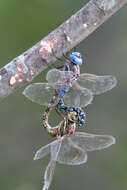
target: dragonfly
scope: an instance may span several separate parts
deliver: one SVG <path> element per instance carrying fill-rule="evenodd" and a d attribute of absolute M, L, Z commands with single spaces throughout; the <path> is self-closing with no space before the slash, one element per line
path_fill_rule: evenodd
<path fill-rule="evenodd" d="M 50 143 L 42 147 L 35 153 L 34 160 L 37 160 L 42 158 L 49 154 L 50 154 L 50 161 L 45 171 L 44 178 L 44 184 L 42 190 L 48 190 L 51 184 L 56 164 L 56 162 L 63 164 L 70 165 L 79 165 L 87 162 L 87 151 L 92 151 L 99 150 L 107 148 L 113 144 L 115 144 L 115 139 L 113 136 L 103 135 L 98 135 L 81 132 L 75 132 L 77 120 L 78 122 L 78 116 L 77 112 L 73 111 L 73 112 L 68 113 L 64 120 L 59 123 L 59 125 L 54 128 L 49 125 L 47 118 L 45 118 L 45 125 L 48 125 L 47 128 L 54 129 L 53 133 L 52 134 L 57 137 L 57 139 Z M 54 132 L 57 131 L 57 133 Z"/>
<path fill-rule="evenodd" d="M 82 58 L 80 53 L 78 52 L 72 52 L 69 57 L 69 58 L 64 55 L 66 59 L 65 60 L 64 71 L 62 71 L 58 69 L 52 69 L 48 72 L 46 77 L 47 81 L 47 83 L 34 83 L 27 86 L 23 92 L 24 95 L 29 99 L 34 102 L 38 103 L 38 104 L 47 106 L 50 102 L 54 93 L 54 89 L 58 91 L 59 91 L 60 96 L 54 104 L 58 104 L 62 98 L 62 103 L 63 103 L 68 106 L 79 107 L 84 107 L 92 102 L 93 98 L 93 95 L 98 95 L 102 93 L 104 93 L 110 90 L 116 86 L 117 85 L 117 81 L 115 77 L 111 75 L 99 76 L 92 74 L 86 73 L 80 74 L 80 70 L 79 65 L 82 65 Z"/>
<path fill-rule="evenodd" d="M 85 107 L 91 103 L 92 103 L 93 97 L 94 95 L 98 95 L 102 93 L 104 93 L 110 90 L 116 86 L 117 82 L 115 76 L 109 75 L 102 76 L 98 76 L 93 74 L 85 73 L 79 75 L 81 76 L 75 79 L 74 74 L 73 72 L 63 71 L 62 71 L 58 69 L 53 69 L 48 72 L 46 77 L 47 81 L 47 83 L 34 83 L 27 86 L 23 92 L 24 95 L 29 99 L 34 102 L 39 103 L 37 104 L 48 106 L 46 105 L 51 105 L 52 103 L 53 102 L 54 106 L 60 104 L 60 108 L 69 111 L 76 111 L 80 113 L 81 120 L 79 125 L 82 126 L 84 125 L 86 121 L 85 117 L 85 113 L 83 109 L 79 109 Z M 69 89 L 68 92 L 64 93 L 61 96 L 61 91 L 65 90 L 63 89 Z M 54 97 L 54 92 L 57 91 L 57 97 Z M 56 101 L 51 101 L 53 97 Z"/>
<path fill-rule="evenodd" d="M 80 53 L 78 52 L 72 52 L 69 57 L 63 56 L 67 59 L 65 59 L 66 64 L 61 67 L 64 67 L 64 71 L 54 68 L 56 69 L 51 69 L 47 74 L 46 78 L 48 82 L 46 83 L 34 83 L 26 87 L 23 93 L 26 97 L 32 101 L 40 104 L 41 105 L 47 105 L 45 106 L 52 104 L 52 102 L 57 105 L 57 109 L 59 105 L 60 106 L 60 110 L 71 111 L 77 111 L 80 115 L 80 119 L 79 126 L 84 126 L 86 122 L 86 115 L 83 109 L 80 109 L 84 107 L 85 107 L 92 102 L 94 94 L 95 95 L 97 95 L 105 92 L 110 90 L 116 86 L 117 82 L 116 78 L 115 77 L 111 75 L 103 76 L 99 76 L 92 74 L 85 73 L 81 74 L 80 73 L 80 67 L 78 66 L 82 65 L 82 57 Z M 56 93 L 58 98 L 54 98 L 53 93 L 54 95 L 54 90 L 60 93 Z M 57 101 L 52 101 L 52 97 L 56 100 Z"/>

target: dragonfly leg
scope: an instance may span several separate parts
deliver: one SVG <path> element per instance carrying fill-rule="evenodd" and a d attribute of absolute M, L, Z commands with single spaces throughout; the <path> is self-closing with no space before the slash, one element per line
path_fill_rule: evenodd
<path fill-rule="evenodd" d="M 41 57 L 42 62 L 45 62 L 45 66 L 49 67 L 51 69 L 55 68 L 49 64 L 46 60 Z"/>
<path fill-rule="evenodd" d="M 68 60 L 70 59 L 63 53 L 63 57 Z"/>
<path fill-rule="evenodd" d="M 65 60 L 57 57 L 55 54 L 54 50 L 52 48 L 52 53 L 54 57 L 58 60 L 62 62 L 65 62 Z"/>
<path fill-rule="evenodd" d="M 54 67 L 57 69 L 61 69 L 66 65 L 60 65 L 62 66 Z"/>
<path fill-rule="evenodd" d="M 59 58 L 56 56 L 55 56 L 57 60 L 62 61 L 60 62 L 65 62 L 65 60 L 61 58 Z"/>

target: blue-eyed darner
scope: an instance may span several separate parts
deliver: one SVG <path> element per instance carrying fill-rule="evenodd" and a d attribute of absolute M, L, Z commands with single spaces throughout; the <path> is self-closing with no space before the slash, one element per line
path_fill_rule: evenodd
<path fill-rule="evenodd" d="M 66 63 L 64 66 L 64 71 L 61 71 L 57 69 L 53 69 L 48 72 L 47 75 L 46 80 L 47 78 L 48 83 L 34 83 L 26 87 L 23 93 L 26 97 L 32 101 L 40 104 L 41 105 L 45 105 L 47 106 L 50 102 L 54 93 L 54 89 L 58 90 L 59 92 L 60 98 L 64 99 L 64 103 L 69 106 L 84 107 L 91 103 L 93 98 L 93 95 L 97 95 L 105 92 L 110 90 L 116 86 L 117 82 L 115 77 L 110 75 L 104 76 L 99 76 L 92 74 L 85 73 L 81 74 L 80 75 L 80 70 L 79 66 L 80 64 L 81 66 L 82 62 L 81 54 L 77 52 L 72 52 L 74 53 L 71 53 L 69 58 L 66 57 Z M 61 100 L 57 99 L 56 104 Z"/>

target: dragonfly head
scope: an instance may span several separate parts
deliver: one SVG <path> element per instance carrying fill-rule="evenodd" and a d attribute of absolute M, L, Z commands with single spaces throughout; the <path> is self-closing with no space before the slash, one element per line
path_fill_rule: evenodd
<path fill-rule="evenodd" d="M 78 115 L 76 111 L 72 111 L 74 112 L 69 112 L 68 116 L 68 120 L 72 123 L 77 123 L 78 121 Z"/>
<path fill-rule="evenodd" d="M 82 58 L 81 53 L 77 52 L 72 52 L 69 57 L 69 59 L 73 64 L 78 65 L 82 65 Z"/>

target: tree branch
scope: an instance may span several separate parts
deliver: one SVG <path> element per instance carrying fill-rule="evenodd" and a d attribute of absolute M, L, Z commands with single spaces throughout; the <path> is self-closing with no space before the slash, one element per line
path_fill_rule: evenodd
<path fill-rule="evenodd" d="M 35 77 L 47 67 L 55 61 L 56 61 L 56 56 L 61 57 L 63 53 L 65 53 L 71 49 L 79 43 L 89 35 L 110 17 L 125 4 L 127 3 L 127 0 L 91 0 L 75 14 L 73 15 L 65 22 L 35 45 L 29 49 L 21 55 L 15 58 L 10 62 L 2 68 L 0 70 L 0 100 L 1 100 L 8 95 L 13 92 L 17 89 L 32 81 Z"/>

